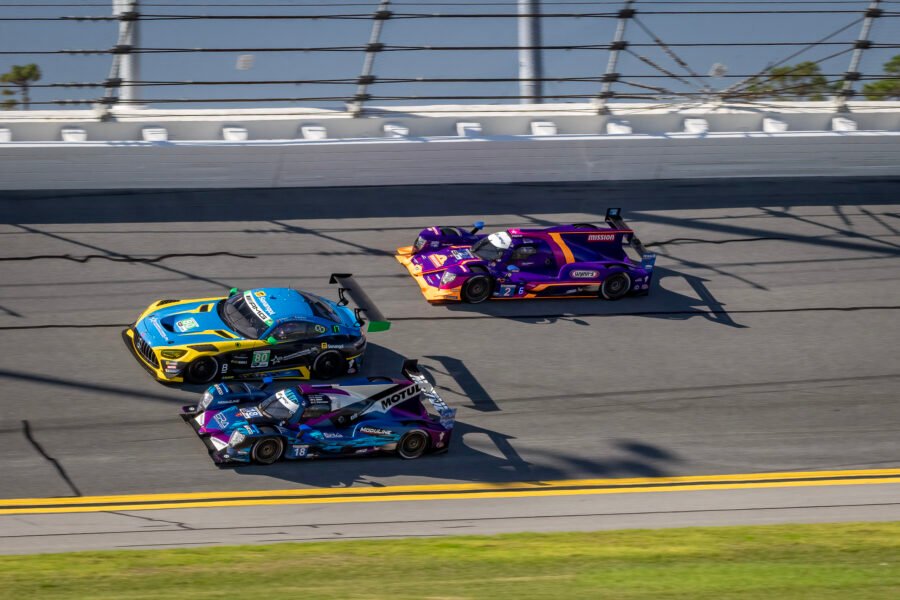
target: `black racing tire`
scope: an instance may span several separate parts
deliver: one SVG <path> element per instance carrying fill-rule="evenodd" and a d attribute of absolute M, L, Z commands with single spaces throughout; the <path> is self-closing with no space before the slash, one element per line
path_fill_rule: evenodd
<path fill-rule="evenodd" d="M 462 286 L 461 295 L 462 300 L 471 304 L 477 304 L 485 301 L 489 299 L 493 292 L 493 283 L 490 277 L 486 275 L 475 275 L 467 280 Z"/>
<path fill-rule="evenodd" d="M 619 300 L 627 295 L 631 288 L 631 278 L 627 273 L 621 272 L 607 277 L 603 282 L 601 286 L 601 294 L 604 299 L 609 300 Z"/>
<path fill-rule="evenodd" d="M 338 352 L 333 350 L 324 352 L 318 355 L 312 365 L 312 374 L 315 379 L 332 379 L 345 374 L 348 368 L 348 361 Z"/>
<path fill-rule="evenodd" d="M 184 378 L 187 383 L 196 384 L 207 384 L 216 381 L 220 375 L 220 364 L 217 358 L 213 356 L 203 356 L 191 362 L 185 369 L 184 374 Z"/>
<path fill-rule="evenodd" d="M 423 455 L 428 448 L 429 437 L 424 431 L 418 430 L 412 430 L 403 435 L 397 446 L 397 452 L 401 458 L 409 460 L 417 459 Z"/>
<path fill-rule="evenodd" d="M 284 444 L 281 438 L 275 437 L 268 437 L 260 440 L 254 444 L 251 455 L 254 462 L 266 465 L 271 464 L 279 460 L 283 454 Z"/>

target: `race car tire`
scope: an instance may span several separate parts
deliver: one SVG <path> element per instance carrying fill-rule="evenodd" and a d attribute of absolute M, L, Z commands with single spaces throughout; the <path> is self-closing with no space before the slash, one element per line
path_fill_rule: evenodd
<path fill-rule="evenodd" d="M 184 378 L 187 383 L 198 384 L 207 384 L 213 382 L 218 378 L 220 370 L 219 360 L 212 356 L 203 356 L 191 362 L 185 369 L 184 374 Z"/>
<path fill-rule="evenodd" d="M 254 462 L 261 464 L 272 464 L 281 458 L 284 448 L 283 442 L 280 438 L 274 437 L 266 438 L 259 441 L 253 446 L 252 455 Z"/>
<path fill-rule="evenodd" d="M 631 277 L 626 273 L 616 273 L 606 278 L 601 287 L 601 296 L 607 300 L 617 300 L 623 298 L 630 291 L 631 285 Z"/>
<path fill-rule="evenodd" d="M 467 280 L 463 285 L 461 292 L 461 296 L 464 301 L 471 304 L 475 304 L 483 302 L 489 299 L 493 291 L 493 287 L 491 279 L 487 276 L 483 275 L 475 275 Z"/>
<path fill-rule="evenodd" d="M 426 433 L 420 430 L 414 430 L 408 432 L 402 436 L 397 446 L 397 452 L 401 458 L 410 460 L 418 458 L 424 454 L 428 447 L 428 437 Z"/>
<path fill-rule="evenodd" d="M 318 379 L 332 379 L 342 375 L 348 370 L 348 363 L 341 354 L 335 351 L 327 351 L 318 355 L 313 363 L 312 370 L 312 375 Z"/>

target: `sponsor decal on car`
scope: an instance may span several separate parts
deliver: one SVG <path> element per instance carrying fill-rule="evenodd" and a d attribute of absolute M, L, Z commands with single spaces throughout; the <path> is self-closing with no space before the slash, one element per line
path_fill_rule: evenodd
<path fill-rule="evenodd" d="M 359 432 L 369 435 L 380 436 L 388 436 L 393 435 L 394 432 L 390 430 L 366 426 L 364 426 L 359 428 Z"/>
<path fill-rule="evenodd" d="M 278 364 L 281 362 L 292 360 L 299 357 L 317 352 L 317 349 L 313 348 L 299 351 L 285 356 L 277 357 L 273 358 L 271 362 L 273 365 Z"/>
<path fill-rule="evenodd" d="M 175 325 L 176 329 L 181 332 L 184 332 L 199 328 L 199 325 L 195 319 L 193 317 L 185 319 L 176 322 Z"/>
<path fill-rule="evenodd" d="M 261 290 L 259 290 L 255 292 L 255 294 L 256 296 L 261 298 L 266 296 L 266 295 L 265 291 Z"/>
<path fill-rule="evenodd" d="M 218 413 L 214 416 L 214 420 L 223 428 L 227 426 L 228 422 L 228 420 L 226 416 L 222 413 Z"/>
<path fill-rule="evenodd" d="M 162 327 L 157 317 L 150 317 L 149 319 L 151 323 L 156 329 L 163 338 L 167 338 L 168 334 L 166 330 Z"/>
<path fill-rule="evenodd" d="M 319 334 L 324 333 L 328 330 L 325 326 L 319 324 L 315 324 L 317 325 L 314 325 L 314 331 Z"/>
<path fill-rule="evenodd" d="M 299 457 L 303 457 L 307 456 L 308 451 L 309 447 L 308 445 L 294 445 L 292 446 L 295 456 Z"/>
<path fill-rule="evenodd" d="M 386 410 L 399 403 L 415 396 L 419 391 L 418 385 L 414 383 L 414 384 L 399 391 L 386 398 L 382 399 L 380 405 L 382 410 Z"/>
<path fill-rule="evenodd" d="M 610 242 L 615 240 L 615 234 L 589 234 L 588 237 L 588 242 Z"/>
<path fill-rule="evenodd" d="M 246 408 L 240 409 L 240 413 L 245 419 L 249 419 L 253 418 L 262 417 L 262 413 L 255 407 Z"/>
<path fill-rule="evenodd" d="M 342 439 L 344 438 L 343 434 L 332 432 L 322 432 L 324 437 L 327 439 Z"/>
<path fill-rule="evenodd" d="M 467 248 L 462 250 L 453 250 L 452 253 L 453 257 L 457 260 L 465 260 L 474 258 L 473 254 Z"/>
<path fill-rule="evenodd" d="M 269 364 L 271 354 L 271 350 L 261 350 L 259 351 L 254 351 L 252 357 L 251 368 L 263 368 L 268 366 Z"/>
<path fill-rule="evenodd" d="M 442 267 L 448 258 L 447 256 L 438 254 L 430 255 L 428 259 L 432 262 L 435 267 Z"/>
<path fill-rule="evenodd" d="M 570 272 L 570 277 L 577 279 L 595 279 L 599 277 L 599 272 L 595 270 L 574 270 Z"/>
<path fill-rule="evenodd" d="M 501 297 L 513 297 L 516 293 L 516 284 L 501 284 L 495 292 L 495 295 Z"/>

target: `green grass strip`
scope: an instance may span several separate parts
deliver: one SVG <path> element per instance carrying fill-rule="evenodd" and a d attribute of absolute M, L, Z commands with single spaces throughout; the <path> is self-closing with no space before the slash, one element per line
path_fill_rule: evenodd
<path fill-rule="evenodd" d="M 535 599 L 578 598 L 651 599 L 833 599 L 900 599 L 900 522 L 608 531 L 584 533 L 525 534 L 239 546 L 168 550 L 83 552 L 60 554 L 0 556 L 0 588 L 5 598 L 58 599 L 255 598 L 437 600 L 488 598 Z"/>

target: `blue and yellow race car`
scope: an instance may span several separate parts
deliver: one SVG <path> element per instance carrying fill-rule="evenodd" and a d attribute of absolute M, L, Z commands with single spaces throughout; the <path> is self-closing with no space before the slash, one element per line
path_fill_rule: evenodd
<path fill-rule="evenodd" d="M 160 381 L 205 384 L 225 379 L 273 376 L 298 379 L 329 379 L 359 370 L 366 345 L 366 336 L 362 333 L 368 317 L 368 332 L 387 330 L 390 325 L 350 275 L 332 274 L 330 282 L 338 285 L 339 301 L 332 301 L 310 293 L 288 288 L 256 288 L 243 291 L 232 289 L 229 296 L 183 300 L 166 299 L 155 302 L 142 313 L 133 326 L 123 331 L 123 339 L 138 361 Z M 360 308 L 348 309 L 349 297 Z"/>

